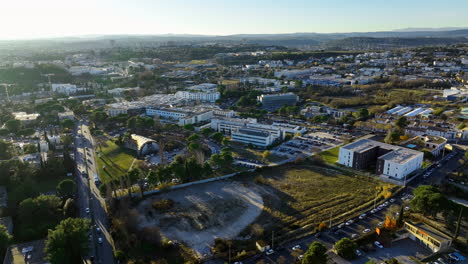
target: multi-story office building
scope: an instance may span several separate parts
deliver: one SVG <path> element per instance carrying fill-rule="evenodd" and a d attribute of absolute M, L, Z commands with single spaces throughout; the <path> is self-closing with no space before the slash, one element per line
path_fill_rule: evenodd
<path fill-rule="evenodd" d="M 388 144 L 368 139 L 362 139 L 341 147 L 339 151 L 339 156 L 338 163 L 350 167 L 357 169 L 365 169 L 375 166 L 377 174 L 387 176 L 399 180 L 403 180 L 406 176 L 422 167 L 423 153 L 418 151 Z"/>
<path fill-rule="evenodd" d="M 270 133 L 266 131 L 260 129 L 248 128 L 238 128 L 237 130 L 233 131 L 231 135 L 231 139 L 234 141 L 241 142 L 246 144 L 250 144 L 261 147 L 266 147 L 272 144 L 276 138 Z"/>
<path fill-rule="evenodd" d="M 263 94 L 257 97 L 257 101 L 261 102 L 263 107 L 264 108 L 268 110 L 275 110 L 280 108 L 285 105 L 291 106 L 296 104 L 299 100 L 299 97 L 293 93 L 285 93 L 283 94 L 263 95 Z"/>
<path fill-rule="evenodd" d="M 73 84 L 52 84 L 51 86 L 52 92 L 62 94 L 68 95 L 72 94 L 76 94 L 77 90 L 77 86 Z"/>
<path fill-rule="evenodd" d="M 214 102 L 220 98 L 220 93 L 218 92 L 207 92 L 199 91 L 201 92 L 189 91 L 179 91 L 174 95 L 179 98 L 192 101 L 213 102 Z"/>
<path fill-rule="evenodd" d="M 191 111 L 187 111 L 183 109 L 175 109 L 159 108 L 155 108 L 147 107 L 146 110 L 146 115 L 151 116 L 155 116 L 159 117 L 163 119 L 171 119 L 177 121 L 178 125 L 182 126 L 188 124 L 194 124 L 205 121 L 210 121 L 213 116 L 213 110 L 202 110 L 195 112 Z"/>

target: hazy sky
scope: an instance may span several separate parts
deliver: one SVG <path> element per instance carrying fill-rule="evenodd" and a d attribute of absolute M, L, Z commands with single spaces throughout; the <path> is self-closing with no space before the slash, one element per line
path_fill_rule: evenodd
<path fill-rule="evenodd" d="M 360 31 L 377 31 L 416 27 L 468 27 L 468 0 L 446 0 L 442 1 L 426 0 L 250 0 L 72 0 L 0 0 L 0 39 L 29 38 L 94 34 L 154 34 L 177 33 L 220 35 L 243 33 L 343 32 Z"/>

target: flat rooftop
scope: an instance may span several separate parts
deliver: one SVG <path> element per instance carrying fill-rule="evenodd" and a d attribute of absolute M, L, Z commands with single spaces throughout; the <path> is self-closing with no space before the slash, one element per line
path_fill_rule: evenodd
<path fill-rule="evenodd" d="M 406 162 L 417 156 L 421 155 L 423 153 L 421 152 L 409 149 L 380 142 L 369 139 L 361 139 L 349 144 L 342 147 L 341 148 L 349 150 L 354 152 L 361 153 L 373 148 L 378 147 L 392 151 L 389 152 L 379 157 L 379 159 L 387 160 L 392 162 L 401 164 Z"/>
<path fill-rule="evenodd" d="M 420 155 L 424 154 L 421 152 L 401 147 L 385 154 L 379 157 L 379 159 L 390 161 L 396 163 L 402 164 Z"/>
<path fill-rule="evenodd" d="M 406 224 L 415 227 L 419 230 L 431 237 L 441 242 L 449 240 L 451 240 L 451 238 L 447 235 L 428 225 L 424 223 L 416 223 L 408 222 L 407 220 Z"/>
<path fill-rule="evenodd" d="M 355 152 L 360 153 L 364 152 L 370 149 L 378 146 L 379 147 L 387 149 L 396 149 L 399 147 L 388 144 L 373 140 L 369 139 L 361 139 L 344 146 L 341 148 L 346 149 Z"/>

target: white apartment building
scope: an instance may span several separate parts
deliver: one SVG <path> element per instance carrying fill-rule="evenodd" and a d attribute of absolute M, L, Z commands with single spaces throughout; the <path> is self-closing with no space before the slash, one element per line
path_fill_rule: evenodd
<path fill-rule="evenodd" d="M 216 118 L 211 120 L 211 128 L 219 132 L 221 132 L 227 135 L 231 135 L 233 141 L 237 141 L 245 143 L 250 143 L 262 147 L 268 146 L 276 140 L 283 140 L 286 134 L 286 130 L 291 130 L 291 127 L 283 127 L 279 125 L 273 125 L 259 124 L 256 119 L 250 119 L 226 118 L 220 119 Z M 259 140 L 264 143 L 255 142 L 255 140 Z M 246 129 L 248 130 L 239 131 L 242 129 Z M 255 133 L 257 132 L 263 132 L 261 133 Z M 270 136 L 266 136 L 267 133 Z M 252 130 L 253 132 L 249 132 Z"/>
<path fill-rule="evenodd" d="M 127 108 L 121 107 L 123 108 L 106 108 L 105 111 L 109 117 L 114 117 L 120 114 L 127 114 L 128 112 L 128 108 Z"/>
<path fill-rule="evenodd" d="M 220 98 L 220 93 L 218 92 L 204 92 L 184 91 L 179 91 L 174 95 L 178 98 L 193 101 L 212 102 L 214 102 Z"/>
<path fill-rule="evenodd" d="M 207 110 L 195 112 L 185 111 L 181 109 L 175 109 L 155 108 L 147 107 L 146 110 L 146 115 L 151 116 L 155 116 L 163 119 L 167 119 L 176 120 L 179 126 L 182 126 L 188 124 L 196 124 L 196 123 L 210 120 L 213 116 L 213 111 Z"/>
<path fill-rule="evenodd" d="M 73 84 L 51 84 L 52 92 L 56 93 L 63 94 L 67 95 L 76 94 L 77 90 L 77 86 Z"/>
<path fill-rule="evenodd" d="M 341 147 L 339 151 L 339 156 L 338 163 L 348 167 L 351 167 L 357 169 L 366 169 L 375 164 L 377 174 L 393 178 L 399 180 L 403 180 L 408 175 L 420 168 L 421 168 L 423 160 L 423 152 L 392 145 L 368 139 L 362 139 Z"/>
<path fill-rule="evenodd" d="M 265 148 L 266 147 L 272 144 L 276 138 L 270 133 L 259 129 L 249 128 L 239 128 L 234 131 L 233 131 L 231 135 L 231 139 L 234 141 L 241 142 L 247 144 L 251 144 L 256 146 Z"/>

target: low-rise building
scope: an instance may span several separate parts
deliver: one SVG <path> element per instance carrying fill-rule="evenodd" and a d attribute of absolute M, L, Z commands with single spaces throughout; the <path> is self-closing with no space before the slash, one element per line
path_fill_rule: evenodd
<path fill-rule="evenodd" d="M 27 124 L 35 122 L 40 115 L 41 114 L 35 113 L 29 114 L 25 112 L 13 112 L 12 114 L 16 120 L 18 120 L 22 122 L 20 123 Z"/>
<path fill-rule="evenodd" d="M 77 86 L 73 84 L 52 84 L 51 86 L 52 92 L 56 93 L 63 94 L 67 95 L 76 94 L 77 90 Z"/>
<path fill-rule="evenodd" d="M 413 240 L 418 242 L 428 248 L 433 252 L 438 252 L 442 250 L 449 249 L 452 243 L 452 239 L 447 235 L 423 223 L 419 223 L 417 224 L 409 222 L 405 222 L 404 228 L 409 232 L 409 238 Z"/>
<path fill-rule="evenodd" d="M 404 143 L 404 147 L 405 147 L 419 151 L 432 153 L 431 154 L 434 156 L 439 156 L 443 151 L 448 140 L 442 137 L 426 135 L 419 135 L 409 140 Z"/>
<path fill-rule="evenodd" d="M 273 134 L 267 131 L 259 129 L 251 128 L 238 128 L 231 133 L 231 140 L 247 144 L 251 144 L 256 146 L 265 148 L 266 147 L 272 144 L 276 138 Z"/>
<path fill-rule="evenodd" d="M 73 111 L 66 111 L 62 113 L 58 113 L 58 117 L 60 121 L 67 119 L 74 120 L 75 118 Z"/>

